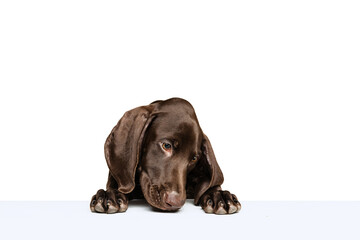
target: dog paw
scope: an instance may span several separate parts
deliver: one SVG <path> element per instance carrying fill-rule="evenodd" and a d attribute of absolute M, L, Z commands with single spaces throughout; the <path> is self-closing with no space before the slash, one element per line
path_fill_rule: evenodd
<path fill-rule="evenodd" d="M 92 198 L 90 204 L 90 208 L 92 212 L 103 213 L 109 213 L 107 214 L 113 213 L 124 212 L 127 210 L 128 206 L 128 198 L 122 193 L 121 193 L 117 190 L 109 190 L 105 191 L 101 188 Z"/>
<path fill-rule="evenodd" d="M 241 204 L 240 203 L 235 195 L 230 193 L 229 191 L 215 190 L 216 191 L 211 191 L 203 195 L 200 201 L 200 204 L 202 208 L 206 213 L 223 214 L 230 214 L 239 212 L 241 208 Z"/>

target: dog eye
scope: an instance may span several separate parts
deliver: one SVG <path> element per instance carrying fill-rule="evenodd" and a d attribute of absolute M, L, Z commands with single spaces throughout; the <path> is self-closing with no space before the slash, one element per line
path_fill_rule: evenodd
<path fill-rule="evenodd" d="M 171 144 L 167 143 L 162 143 L 162 148 L 166 151 L 172 150 L 171 149 Z"/>
<path fill-rule="evenodd" d="M 198 160 L 198 156 L 193 156 L 192 160 L 191 158 L 192 162 L 194 162 Z"/>

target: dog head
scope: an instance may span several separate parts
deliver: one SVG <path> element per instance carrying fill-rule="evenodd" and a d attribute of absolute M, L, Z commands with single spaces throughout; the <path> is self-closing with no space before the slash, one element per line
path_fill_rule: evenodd
<path fill-rule="evenodd" d="M 110 134 L 105 144 L 105 155 L 111 173 L 117 182 L 119 191 L 123 193 L 129 193 L 135 188 L 135 174 L 138 170 L 141 188 L 145 198 L 149 204 L 156 208 L 171 211 L 179 209 L 185 202 L 187 195 L 187 190 L 191 189 L 196 205 L 203 193 L 211 187 L 219 185 L 223 182 L 223 176 L 217 162 L 209 140 L 202 131 L 192 105 L 184 99 L 173 98 L 165 101 L 156 101 L 149 105 L 136 108 L 125 113 Z"/>

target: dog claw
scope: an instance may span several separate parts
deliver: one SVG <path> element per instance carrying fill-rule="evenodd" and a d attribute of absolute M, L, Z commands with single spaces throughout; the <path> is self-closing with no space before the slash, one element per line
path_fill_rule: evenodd
<path fill-rule="evenodd" d="M 229 204 L 229 208 L 228 213 L 231 214 L 237 212 L 237 207 L 235 205 Z"/>
<path fill-rule="evenodd" d="M 98 202 L 95 206 L 95 211 L 101 213 L 105 212 L 105 211 L 101 203 L 102 202 Z"/>
<path fill-rule="evenodd" d="M 227 214 L 227 212 L 223 207 L 219 207 L 217 211 L 214 213 L 220 215 Z"/>

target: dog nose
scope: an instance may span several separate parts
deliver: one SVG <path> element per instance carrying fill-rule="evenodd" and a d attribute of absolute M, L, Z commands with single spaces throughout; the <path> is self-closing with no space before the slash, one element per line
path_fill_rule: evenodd
<path fill-rule="evenodd" d="M 182 198 L 178 192 L 174 191 L 170 192 L 165 192 L 165 196 L 164 199 L 167 206 L 167 209 L 172 210 L 176 210 L 180 208 L 184 205 L 185 201 L 185 199 L 182 199 Z"/>

